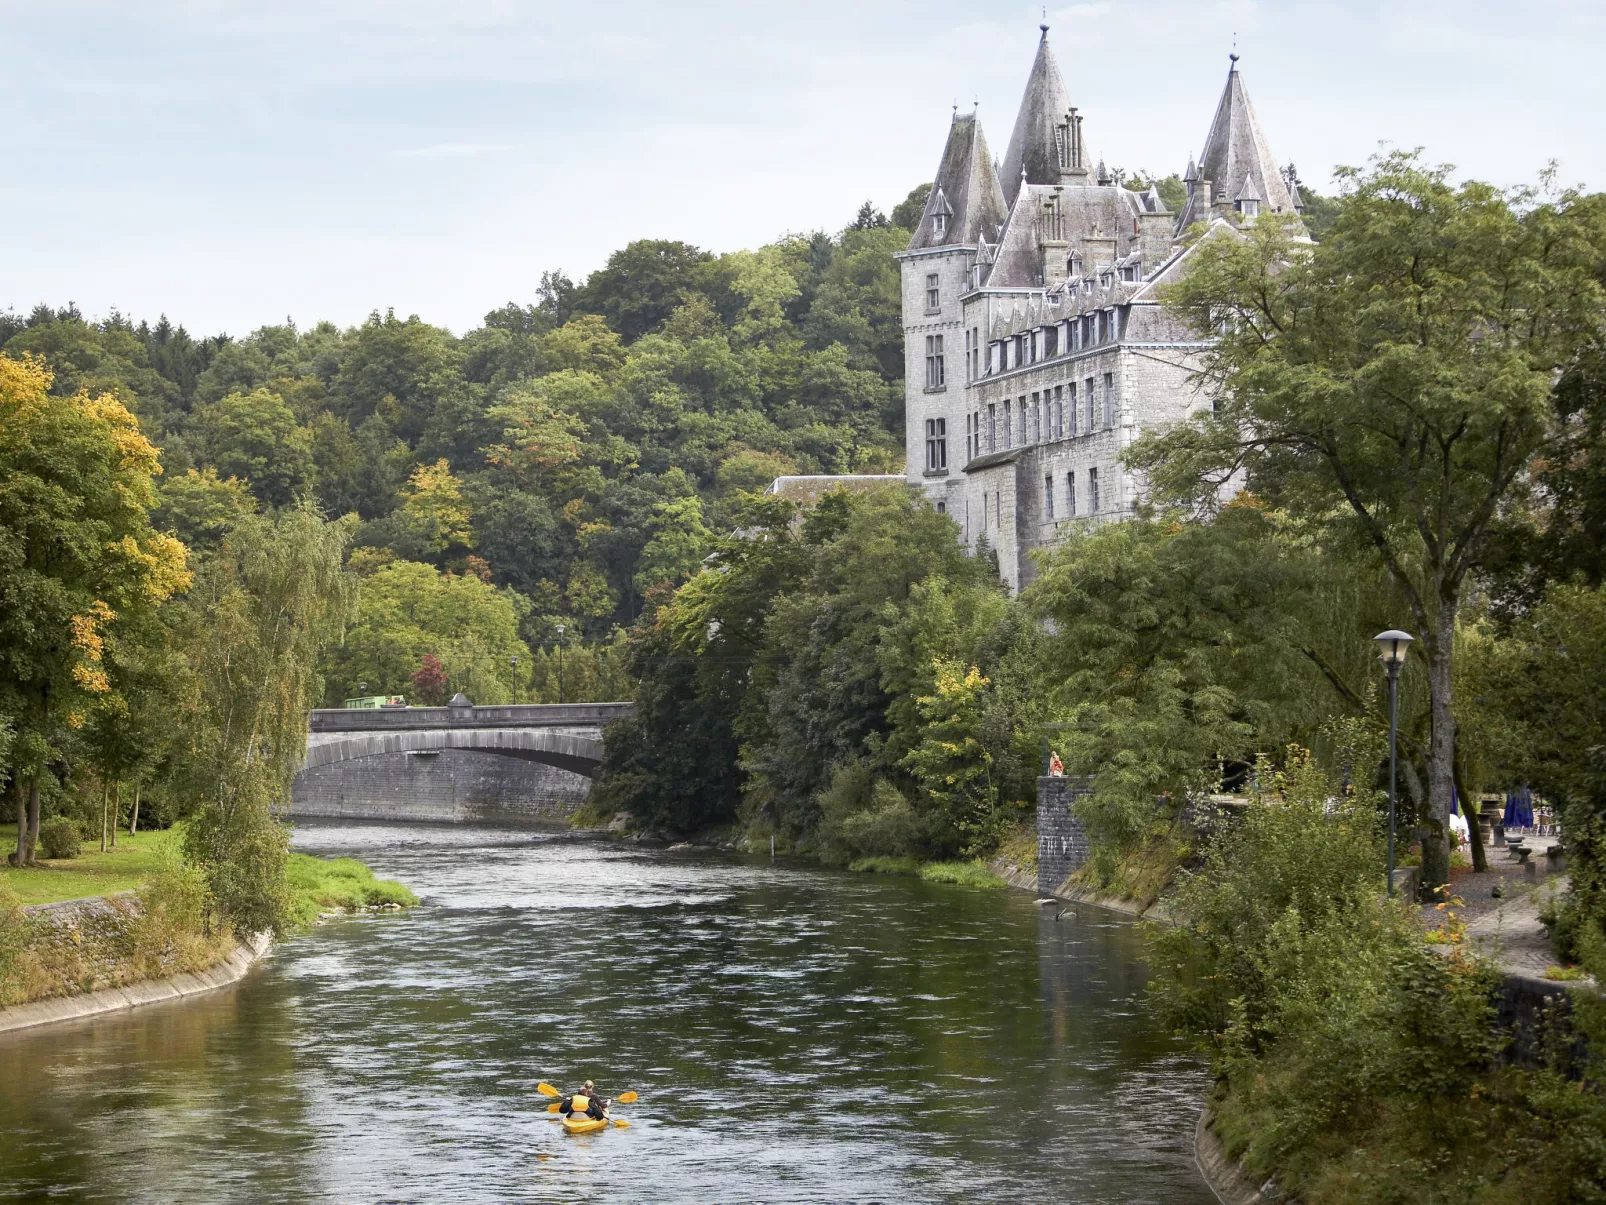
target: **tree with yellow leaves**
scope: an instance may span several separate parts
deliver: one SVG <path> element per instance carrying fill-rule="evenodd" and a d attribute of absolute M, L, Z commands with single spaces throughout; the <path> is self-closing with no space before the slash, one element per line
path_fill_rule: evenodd
<path fill-rule="evenodd" d="M 18 864 L 34 860 L 43 775 L 58 772 L 77 732 L 117 694 L 106 664 L 106 646 L 123 629 L 139 623 L 191 580 L 182 543 L 153 529 L 148 515 L 156 500 L 152 479 L 161 472 L 157 452 L 127 409 L 109 395 L 51 396 L 51 374 L 38 360 L 0 358 L 0 715 L 16 730 L 7 771 L 18 803 Z"/>

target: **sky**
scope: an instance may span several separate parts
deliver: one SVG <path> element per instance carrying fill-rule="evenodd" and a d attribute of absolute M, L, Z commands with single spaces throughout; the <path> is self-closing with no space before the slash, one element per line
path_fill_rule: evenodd
<path fill-rule="evenodd" d="M 74 302 L 89 316 L 169 317 L 197 334 L 242 333 L 286 318 L 354 324 L 387 307 L 464 332 L 505 301 L 531 302 L 542 270 L 561 269 L 579 280 L 634 238 L 677 238 L 720 252 L 760 245 L 786 233 L 843 227 L 866 198 L 886 211 L 935 171 L 953 106 L 976 104 L 993 151 L 1002 157 L 1045 15 L 1037 3 L 861 0 L 551 3 L 508 0 L 0 1 L 0 311 Z M 1561 183 L 1605 188 L 1606 5 L 1597 0 L 1411 0 L 1304 3 L 1244 0 L 1100 0 L 1046 8 L 1051 40 L 1093 153 L 1122 168 L 1179 173 L 1206 136 L 1233 49 L 1274 153 L 1324 193 L 1334 164 L 1360 164 L 1382 144 L 1424 148 L 1432 159 L 1500 185 L 1530 183 L 1555 159 Z"/>

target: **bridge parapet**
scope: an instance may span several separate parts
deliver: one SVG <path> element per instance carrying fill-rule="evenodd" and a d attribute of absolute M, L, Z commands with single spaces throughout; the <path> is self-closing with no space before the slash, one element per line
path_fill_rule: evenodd
<path fill-rule="evenodd" d="M 634 703 L 629 701 L 601 703 L 478 705 L 467 706 L 315 709 L 311 712 L 309 728 L 312 733 L 378 733 L 438 729 L 568 727 L 601 728 L 614 721 L 633 715 Z"/>

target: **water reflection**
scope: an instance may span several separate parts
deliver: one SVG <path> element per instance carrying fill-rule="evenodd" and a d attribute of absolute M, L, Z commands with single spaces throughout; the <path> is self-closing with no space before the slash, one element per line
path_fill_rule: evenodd
<path fill-rule="evenodd" d="M 0 1200 L 173 1201 L 570 1201 L 576 1192 L 614 1194 L 620 1201 L 947 1201 L 1210 1202 L 1192 1167 L 1188 1136 L 1203 1084 L 1201 1071 L 1145 1019 L 1135 933 L 1103 912 L 1066 908 L 1059 922 L 1024 896 L 695 855 L 647 853 L 599 842 L 490 829 L 302 828 L 302 847 L 356 854 L 418 889 L 426 905 L 407 914 L 339 921 L 285 945 L 239 988 L 210 998 L 0 1041 Z M 551 1122 L 533 1085 L 542 1078 L 573 1085 L 590 1076 L 606 1091 L 640 1090 L 629 1128 L 573 1139 Z"/>

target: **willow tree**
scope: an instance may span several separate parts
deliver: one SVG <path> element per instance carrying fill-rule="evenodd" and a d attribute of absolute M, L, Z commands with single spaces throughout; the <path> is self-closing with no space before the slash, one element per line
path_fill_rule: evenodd
<path fill-rule="evenodd" d="M 185 854 L 206 873 L 214 907 L 237 932 L 278 931 L 289 899 L 285 875 L 289 835 L 277 818 L 305 752 L 308 712 L 323 691 L 318 666 L 322 651 L 338 636 L 351 608 L 351 581 L 342 564 L 351 529 L 346 521 L 328 522 L 306 506 L 270 516 L 243 517 L 200 570 L 190 595 L 185 627 L 192 671 L 180 774 L 181 789 L 193 810 L 185 830 Z"/>
<path fill-rule="evenodd" d="M 1603 208 L 1601 198 L 1566 194 L 1550 199 L 1475 182 L 1451 185 L 1448 167 L 1429 167 L 1413 152 L 1375 158 L 1367 171 L 1345 170 L 1343 203 L 1326 242 L 1312 246 L 1297 225 L 1266 218 L 1240 228 L 1239 237 L 1205 239 L 1193 250 L 1191 271 L 1169 292 L 1168 303 L 1214 337 L 1201 374 L 1216 405 L 1190 424 L 1144 441 L 1130 457 L 1158 492 L 1211 508 L 1236 482 L 1319 527 L 1331 545 L 1367 549 L 1387 571 L 1427 672 L 1430 701 L 1429 801 L 1421 825 L 1425 883 L 1448 881 L 1447 823 L 1452 800 L 1455 735 L 1451 670 L 1456 614 L 1493 522 L 1518 496 L 1561 435 L 1553 393 L 1560 375 L 1602 337 Z"/>

